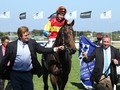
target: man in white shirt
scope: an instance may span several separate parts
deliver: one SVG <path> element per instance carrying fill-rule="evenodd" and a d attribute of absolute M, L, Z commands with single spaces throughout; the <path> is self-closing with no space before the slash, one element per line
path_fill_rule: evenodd
<path fill-rule="evenodd" d="M 96 82 L 98 87 L 97 90 L 113 90 L 114 83 L 115 85 L 117 82 L 116 67 L 117 64 L 120 64 L 120 54 L 118 50 L 119 49 L 117 49 L 110 45 L 111 43 L 111 39 L 108 35 L 104 35 L 102 39 L 102 46 L 98 47 L 95 48 L 93 52 L 92 52 L 90 56 L 87 56 L 85 52 L 83 52 L 84 60 L 87 63 L 95 59 L 96 60 L 95 65 L 95 66 L 91 75 L 91 80 Z M 99 88 L 102 87 L 103 87 L 103 89 Z"/>

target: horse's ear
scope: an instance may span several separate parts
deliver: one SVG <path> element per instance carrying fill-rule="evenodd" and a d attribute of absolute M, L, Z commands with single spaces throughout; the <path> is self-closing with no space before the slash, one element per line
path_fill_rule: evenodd
<path fill-rule="evenodd" d="M 73 20 L 72 19 L 71 26 L 73 26 L 75 21 Z"/>

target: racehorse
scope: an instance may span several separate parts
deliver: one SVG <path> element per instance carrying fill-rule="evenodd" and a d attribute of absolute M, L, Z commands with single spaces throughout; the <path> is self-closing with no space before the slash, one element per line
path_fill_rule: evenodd
<path fill-rule="evenodd" d="M 63 50 L 59 50 L 58 52 L 51 54 L 43 54 L 44 58 L 42 58 L 43 75 L 44 88 L 44 90 L 48 90 L 48 76 L 50 73 L 50 79 L 52 86 L 54 90 L 64 90 L 66 84 L 68 80 L 69 74 L 71 69 L 71 65 L 72 53 L 73 55 L 76 51 L 75 40 L 75 36 L 74 31 L 72 27 L 74 24 L 74 20 L 70 23 L 68 25 L 66 21 L 63 26 L 60 29 L 57 36 L 55 41 L 53 45 L 53 47 L 58 47 L 56 46 L 64 45 L 65 49 Z"/>

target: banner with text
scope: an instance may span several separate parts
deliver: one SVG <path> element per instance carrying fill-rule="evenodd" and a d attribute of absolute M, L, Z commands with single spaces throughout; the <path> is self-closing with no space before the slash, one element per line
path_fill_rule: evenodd
<path fill-rule="evenodd" d="M 95 61 L 94 59 L 92 62 L 86 63 L 83 61 L 82 52 L 86 52 L 87 54 L 87 56 L 89 56 L 96 46 L 95 44 L 85 37 L 84 36 L 80 36 L 79 47 L 79 53 L 78 57 L 79 55 L 80 65 L 80 78 L 81 82 L 86 89 L 94 88 L 92 87 L 93 83 L 94 82 L 90 81 L 90 79 L 91 73 L 94 67 Z"/>

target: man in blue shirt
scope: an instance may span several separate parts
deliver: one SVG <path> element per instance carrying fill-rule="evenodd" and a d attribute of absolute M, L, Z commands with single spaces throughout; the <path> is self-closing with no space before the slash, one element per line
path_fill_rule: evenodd
<path fill-rule="evenodd" d="M 32 77 L 33 79 L 33 74 L 37 74 L 38 78 L 39 77 L 41 76 L 43 72 L 40 64 L 38 60 L 37 59 L 37 53 L 53 53 L 59 50 L 59 49 L 63 50 L 64 48 L 64 46 L 62 46 L 51 48 L 45 48 L 39 45 L 39 43 L 38 43 L 34 40 L 29 38 L 29 31 L 28 27 L 24 26 L 20 27 L 19 27 L 17 32 L 18 36 L 18 40 L 14 41 L 9 43 L 6 48 L 6 52 L 4 58 L 3 58 L 1 63 L 0 64 L 0 74 L 4 74 L 3 73 L 7 67 L 8 59 L 10 62 L 9 70 L 8 68 L 7 70 L 11 73 L 7 74 L 11 77 L 10 78 L 13 89 L 14 90 L 31 90 L 35 89 L 33 88 L 33 84 Z"/>

